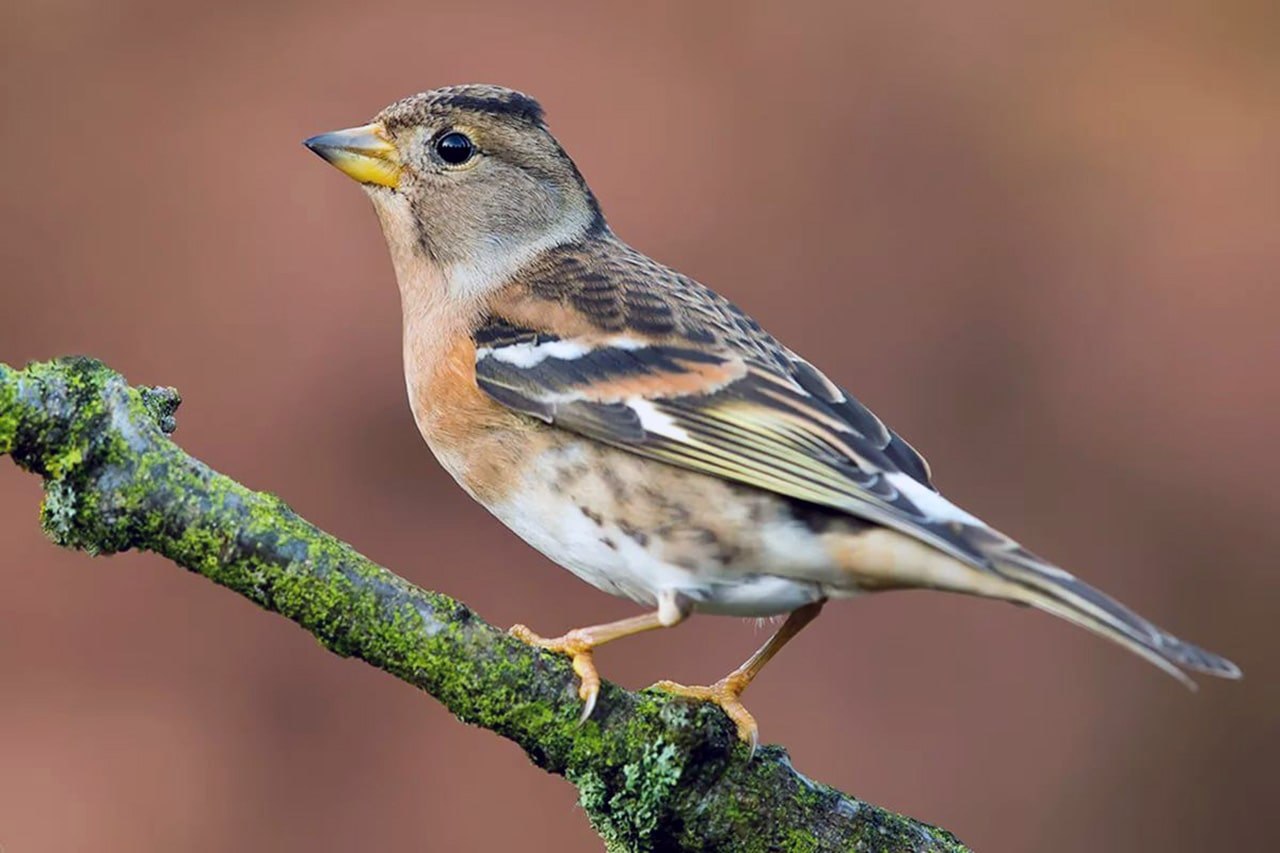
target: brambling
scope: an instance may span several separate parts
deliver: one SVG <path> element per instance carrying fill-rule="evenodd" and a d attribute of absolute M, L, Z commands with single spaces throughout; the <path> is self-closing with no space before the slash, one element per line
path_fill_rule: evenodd
<path fill-rule="evenodd" d="M 744 664 L 708 688 L 659 682 L 662 689 L 719 703 L 754 747 L 758 728 L 739 698 L 766 663 L 832 600 L 888 589 L 925 588 L 983 596 L 1039 608 L 1115 641 L 1191 686 L 1186 669 L 1235 679 L 1241 671 L 1229 661 L 1180 640 L 1062 569 L 1040 558 L 944 498 L 933 485 L 926 460 L 853 397 L 720 295 L 628 246 L 612 232 L 590 187 L 545 124 L 540 104 L 520 93 L 493 85 L 465 85 L 429 91 L 386 107 L 370 124 L 307 139 L 307 147 L 362 184 L 372 201 L 392 256 L 403 308 L 403 353 L 409 401 L 420 432 L 438 460 L 468 494 L 536 549 L 595 587 L 650 608 L 642 615 L 545 638 L 520 625 L 511 631 L 525 641 L 571 656 L 587 718 L 601 685 L 592 657 L 595 647 L 632 634 L 677 625 L 694 612 L 752 617 L 788 616 L 779 630 Z"/>

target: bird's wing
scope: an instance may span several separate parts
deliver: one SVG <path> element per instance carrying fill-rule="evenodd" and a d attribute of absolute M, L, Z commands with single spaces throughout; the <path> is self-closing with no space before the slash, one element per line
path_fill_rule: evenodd
<path fill-rule="evenodd" d="M 944 498 L 933 488 L 925 460 L 862 405 L 718 294 L 635 253 L 609 259 L 557 258 L 490 306 L 493 313 L 475 333 L 477 382 L 497 403 L 632 453 L 842 511 L 906 534 L 983 571 L 993 572 L 1017 586 L 1009 598 L 1042 608 L 1117 641 L 1188 683 L 1178 666 L 1236 678 L 1240 671 L 1228 661 L 1175 638 L 1101 592 L 1032 553 Z"/>
<path fill-rule="evenodd" d="M 642 456 L 839 510 L 909 535 L 981 571 L 990 571 L 1017 585 L 1012 599 L 1037 606 L 1113 639 L 1189 684 L 1178 666 L 1235 678 L 1240 671 L 1228 661 L 1175 638 L 1099 591 L 1029 551 L 941 496 L 931 485 L 926 462 L 867 409 L 719 295 L 642 257 L 632 257 L 605 268 L 561 260 L 491 305 L 492 313 L 475 333 L 477 385 L 498 403 L 559 427 Z"/>
<path fill-rule="evenodd" d="M 536 324 L 514 320 L 495 313 L 475 333 L 477 383 L 501 405 L 636 454 L 840 510 L 904 532 L 977 566 L 991 567 L 973 531 L 984 537 L 999 535 L 934 491 L 924 459 L 873 414 L 808 363 L 754 327 L 744 342 L 730 330 L 740 312 L 723 302 L 724 316 L 705 323 L 708 306 L 680 315 L 680 327 L 655 335 L 630 326 L 611 331 L 582 323 Z"/>

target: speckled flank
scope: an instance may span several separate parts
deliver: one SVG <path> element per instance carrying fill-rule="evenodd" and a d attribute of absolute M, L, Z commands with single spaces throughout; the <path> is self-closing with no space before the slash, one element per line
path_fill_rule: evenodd
<path fill-rule="evenodd" d="M 488 506 L 495 515 L 544 554 L 602 590 L 653 607 L 661 590 L 675 590 L 692 600 L 699 611 L 752 616 L 778 615 L 820 598 L 853 594 L 857 587 L 832 557 L 835 542 L 858 535 L 867 526 L 831 511 L 815 528 L 814 519 L 823 511 L 762 491 L 641 458 L 569 434 L 558 433 L 526 468 L 524 478 L 508 499 Z"/>

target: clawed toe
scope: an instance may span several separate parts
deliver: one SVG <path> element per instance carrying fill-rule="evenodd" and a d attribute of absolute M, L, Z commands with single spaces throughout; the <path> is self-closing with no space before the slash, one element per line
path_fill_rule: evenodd
<path fill-rule="evenodd" d="M 584 704 L 580 718 L 580 722 L 585 722 L 592 714 L 596 704 L 600 688 L 601 680 L 594 664 L 593 653 L 590 649 L 572 654 L 572 666 L 579 679 L 578 693 Z"/>
<path fill-rule="evenodd" d="M 508 631 L 513 636 L 528 644 L 570 657 L 573 669 L 579 680 L 578 695 L 584 704 L 580 721 L 585 722 L 591 715 L 595 707 L 600 689 L 601 680 L 594 664 L 593 646 L 576 631 L 571 631 L 557 638 L 545 638 L 537 634 L 526 626 L 517 624 Z"/>
<path fill-rule="evenodd" d="M 747 684 L 731 676 L 708 686 L 687 686 L 671 681 L 659 681 L 651 687 L 673 694 L 700 701 L 708 701 L 718 705 L 735 725 L 740 739 L 749 745 L 752 758 L 758 745 L 758 725 L 742 703 L 740 697 Z"/>

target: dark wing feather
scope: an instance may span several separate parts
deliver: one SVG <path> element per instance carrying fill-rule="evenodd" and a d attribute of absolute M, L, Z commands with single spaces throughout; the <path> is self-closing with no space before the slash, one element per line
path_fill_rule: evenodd
<path fill-rule="evenodd" d="M 869 441 L 881 447 L 886 455 L 899 469 L 935 491 L 927 461 L 907 442 L 891 430 L 871 411 L 806 361 L 793 353 L 788 352 L 790 364 L 790 376 L 807 392 L 826 403 L 860 434 Z"/>
<path fill-rule="evenodd" d="M 649 457 L 837 509 L 908 533 L 976 565 L 988 565 L 983 554 L 958 533 L 953 522 L 972 519 L 929 489 L 922 460 L 862 406 L 835 387 L 808 364 L 788 352 L 780 365 L 794 366 L 794 373 L 735 353 L 677 341 L 649 342 L 620 335 L 602 336 L 590 342 L 547 335 L 513 333 L 507 321 L 494 321 L 477 332 L 476 380 L 482 389 L 501 404 L 586 436 Z M 943 519 L 930 514 L 939 506 L 945 510 Z"/>

